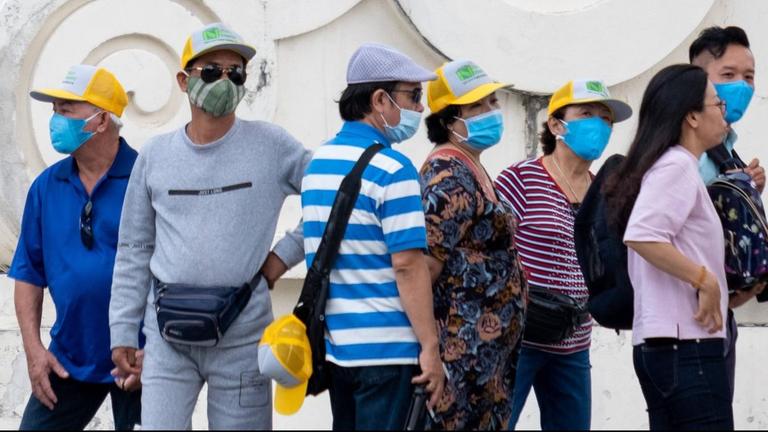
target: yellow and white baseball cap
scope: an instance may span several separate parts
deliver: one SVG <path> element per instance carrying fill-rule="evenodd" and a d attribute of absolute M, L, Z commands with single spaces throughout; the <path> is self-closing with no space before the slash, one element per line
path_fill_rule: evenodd
<path fill-rule="evenodd" d="M 57 99 L 88 102 L 120 117 L 128 103 L 127 95 L 123 87 L 114 75 L 105 68 L 88 65 L 76 65 L 71 67 L 58 87 L 37 89 L 30 92 L 30 97 L 43 102 L 52 102 Z"/>
<path fill-rule="evenodd" d="M 192 33 L 188 38 L 183 49 L 181 59 L 181 67 L 183 70 L 190 61 L 210 52 L 220 50 L 231 50 L 241 55 L 248 61 L 253 58 L 256 52 L 255 48 L 248 44 L 246 44 L 241 36 L 226 25 L 220 22 L 210 24 Z"/>
<path fill-rule="evenodd" d="M 548 108 L 548 115 L 552 115 L 554 112 L 563 107 L 569 105 L 591 103 L 600 103 L 608 107 L 612 113 L 614 124 L 628 119 L 632 115 L 633 111 L 631 107 L 625 102 L 611 98 L 609 91 L 603 82 L 599 80 L 572 80 L 559 89 L 551 96 Z"/>
<path fill-rule="evenodd" d="M 312 373 L 312 359 L 310 343 L 306 333 L 306 326 L 293 314 L 288 314 L 276 320 L 265 329 L 259 346 L 258 359 L 260 373 L 276 381 L 275 398 L 275 410 L 279 413 L 285 415 L 293 414 L 299 410 L 305 399 L 308 381 Z"/>
<path fill-rule="evenodd" d="M 476 64 L 468 60 L 456 60 L 445 63 L 435 71 L 438 80 L 430 81 L 427 88 L 427 99 L 430 110 L 434 113 L 440 111 L 450 105 L 462 105 L 472 103 L 477 101 L 501 88 L 512 86 L 494 81 Z"/>

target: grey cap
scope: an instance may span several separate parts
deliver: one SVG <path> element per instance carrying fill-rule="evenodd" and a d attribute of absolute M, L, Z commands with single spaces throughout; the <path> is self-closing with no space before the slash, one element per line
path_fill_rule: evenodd
<path fill-rule="evenodd" d="M 367 43 L 360 46 L 351 57 L 347 69 L 347 84 L 354 84 L 370 82 L 385 82 L 390 81 L 417 82 L 432 81 L 437 79 L 437 75 L 415 63 L 412 59 L 391 47 L 381 44 Z"/>

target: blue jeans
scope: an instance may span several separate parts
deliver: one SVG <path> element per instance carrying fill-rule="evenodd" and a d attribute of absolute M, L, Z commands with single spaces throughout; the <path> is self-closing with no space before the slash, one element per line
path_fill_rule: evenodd
<path fill-rule="evenodd" d="M 114 384 L 104 384 L 83 382 L 72 379 L 61 379 L 53 372 L 49 377 L 52 389 L 57 397 L 58 402 L 51 411 L 32 394 L 23 414 L 19 430 L 83 430 L 93 418 L 107 396 L 111 396 L 115 430 L 133 430 L 135 424 L 140 423 L 141 391 L 129 392 L 122 391 Z"/>
<path fill-rule="evenodd" d="M 723 355 L 724 349 L 724 339 L 711 339 L 679 341 L 675 339 L 649 339 L 643 344 L 634 347 L 633 354 L 634 366 L 647 404 L 650 430 L 733 430 L 734 426 L 729 384 Z"/>
<path fill-rule="evenodd" d="M 539 406 L 542 430 L 589 430 L 591 422 L 591 382 L 589 349 L 567 355 L 549 353 L 535 349 L 523 347 L 520 354 L 512 400 L 512 414 L 509 424 L 509 429 L 514 430 L 531 389 L 533 387 Z"/>
<path fill-rule="evenodd" d="M 350 367 L 342 367 L 331 363 L 330 367 L 331 379 L 329 391 L 333 418 L 333 430 L 403 430 L 413 391 L 411 380 L 418 371 L 417 366 L 413 365 Z"/>

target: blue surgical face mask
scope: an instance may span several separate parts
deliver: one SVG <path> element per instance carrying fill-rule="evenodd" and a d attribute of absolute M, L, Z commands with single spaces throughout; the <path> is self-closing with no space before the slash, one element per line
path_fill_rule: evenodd
<path fill-rule="evenodd" d="M 96 133 L 83 130 L 88 122 L 103 112 L 103 110 L 85 119 L 78 119 L 66 117 L 58 113 L 54 113 L 50 120 L 49 127 L 52 144 L 54 149 L 58 152 L 64 154 L 71 154 L 92 137 Z"/>
<path fill-rule="evenodd" d="M 749 104 L 754 93 L 754 88 L 743 80 L 714 84 L 719 98 L 726 103 L 725 121 L 730 124 L 734 123 L 741 119 Z"/>
<path fill-rule="evenodd" d="M 612 129 L 605 120 L 599 117 L 590 117 L 567 122 L 560 120 L 567 129 L 566 135 L 558 135 L 557 138 L 562 140 L 577 156 L 585 160 L 590 161 L 596 160 L 601 156 L 607 145 L 611 135 Z"/>
<path fill-rule="evenodd" d="M 455 118 L 464 122 L 467 130 L 467 137 L 464 137 L 454 131 L 450 131 L 471 147 L 479 151 L 485 150 L 495 145 L 500 141 L 504 130 L 502 110 L 496 109 L 483 114 L 464 119 L 457 117 Z"/>
<path fill-rule="evenodd" d="M 389 125 L 381 112 L 380 114 L 385 124 L 384 129 L 384 135 L 393 143 L 399 143 L 413 137 L 418 129 L 421 119 L 421 113 L 412 110 L 404 109 L 398 106 L 396 102 L 387 93 L 387 95 L 395 106 L 400 110 L 400 121 L 398 125 L 394 126 Z"/>

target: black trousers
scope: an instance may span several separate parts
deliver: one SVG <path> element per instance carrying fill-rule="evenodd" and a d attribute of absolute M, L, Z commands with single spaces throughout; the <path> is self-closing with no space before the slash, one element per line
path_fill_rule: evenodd
<path fill-rule="evenodd" d="M 58 398 L 58 402 L 51 411 L 32 394 L 29 400 L 20 423 L 20 430 L 83 430 L 93 418 L 107 396 L 111 396 L 114 421 L 114 429 L 119 430 L 133 430 L 135 424 L 140 423 L 141 401 L 141 391 L 131 392 L 126 392 L 118 388 L 114 383 L 108 384 L 89 383 L 68 379 L 63 379 L 52 373 L 49 377 L 52 389 Z"/>

